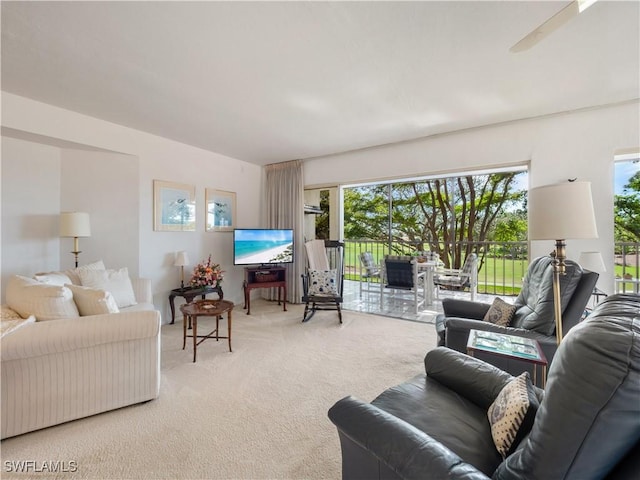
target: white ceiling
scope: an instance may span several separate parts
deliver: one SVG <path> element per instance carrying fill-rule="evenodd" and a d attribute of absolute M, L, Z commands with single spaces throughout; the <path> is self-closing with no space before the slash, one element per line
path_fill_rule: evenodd
<path fill-rule="evenodd" d="M 258 164 L 313 157 L 506 121 L 640 98 L 640 3 L 636 1 L 614 2 L 601 0 L 527 52 L 509 53 L 509 48 L 569 2 L 524 2 L 86 2 L 2 2 L 2 90 Z"/>

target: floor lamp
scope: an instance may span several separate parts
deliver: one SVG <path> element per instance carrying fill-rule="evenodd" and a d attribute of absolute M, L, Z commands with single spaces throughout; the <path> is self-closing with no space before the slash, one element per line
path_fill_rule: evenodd
<path fill-rule="evenodd" d="M 562 310 L 560 290 L 560 276 L 565 274 L 566 268 L 565 262 L 566 256 L 566 239 L 585 239 L 598 238 L 590 182 L 567 182 L 534 188 L 529 191 L 528 203 L 529 207 L 529 240 L 555 240 L 555 250 L 550 254 L 554 258 L 553 265 L 553 280 L 554 306 L 557 343 L 561 342 L 563 337 L 562 326 Z"/>
<path fill-rule="evenodd" d="M 91 237 L 90 224 L 90 218 L 88 213 L 82 212 L 62 212 L 60 216 L 60 237 L 74 237 L 74 248 L 71 253 L 75 255 L 75 267 L 78 268 L 78 256 L 81 252 L 79 249 L 79 237 Z"/>

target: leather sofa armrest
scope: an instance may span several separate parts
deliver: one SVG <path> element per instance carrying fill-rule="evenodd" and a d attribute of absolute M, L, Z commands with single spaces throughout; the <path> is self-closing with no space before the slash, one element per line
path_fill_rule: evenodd
<path fill-rule="evenodd" d="M 342 434 L 384 464 L 401 478 L 408 479 L 437 479 L 446 478 L 450 479 L 487 480 L 487 476 L 463 460 L 437 440 L 406 422 L 375 406 L 352 397 L 345 397 L 329 409 L 328 416 Z M 343 462 L 349 460 L 343 458 Z"/>
<path fill-rule="evenodd" d="M 458 317 L 482 320 L 492 305 L 488 304 L 459 299 L 445 298 L 442 302 L 443 311 L 446 317 Z"/>
<path fill-rule="evenodd" d="M 137 303 L 153 303 L 152 287 L 152 283 L 150 279 L 146 278 L 132 278 L 131 280 L 134 291 L 135 296 Z"/>
<path fill-rule="evenodd" d="M 426 354 L 424 361 L 427 376 L 473 402 L 483 409 L 487 409 L 495 399 L 502 389 L 514 377 L 508 373 L 481 360 L 456 351 L 446 347 L 437 347 Z"/>

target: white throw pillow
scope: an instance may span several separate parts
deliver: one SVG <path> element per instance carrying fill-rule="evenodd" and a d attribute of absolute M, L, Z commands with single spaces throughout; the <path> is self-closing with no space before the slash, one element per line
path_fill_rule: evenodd
<path fill-rule="evenodd" d="M 69 277 L 70 281 L 69 283 L 76 285 L 81 285 L 81 280 L 79 274 L 81 272 L 91 270 L 107 270 L 102 260 L 100 260 L 89 264 L 83 265 L 74 269 L 70 269 L 63 272 L 65 274 Z"/>
<path fill-rule="evenodd" d="M 42 283 L 61 286 L 72 283 L 70 278 L 66 274 L 62 272 L 48 272 L 44 273 L 38 273 L 34 275 L 35 279 Z"/>
<path fill-rule="evenodd" d="M 66 287 L 70 289 L 73 295 L 73 299 L 78 309 L 81 316 L 86 316 L 113 313 L 118 313 L 119 309 L 116 301 L 111 293 L 107 291 L 88 287 L 67 284 Z"/>
<path fill-rule="evenodd" d="M 73 296 L 70 290 L 63 286 L 44 284 L 36 280 L 16 275 L 9 280 L 6 292 L 6 303 L 24 318 L 34 315 L 38 321 L 79 317 L 79 312 L 73 300 Z"/>
<path fill-rule="evenodd" d="M 137 304 L 132 284 L 128 273 L 128 269 L 125 267 L 117 270 L 86 270 L 78 272 L 82 286 L 105 290 L 111 293 L 115 299 L 118 307 L 123 308 Z"/>

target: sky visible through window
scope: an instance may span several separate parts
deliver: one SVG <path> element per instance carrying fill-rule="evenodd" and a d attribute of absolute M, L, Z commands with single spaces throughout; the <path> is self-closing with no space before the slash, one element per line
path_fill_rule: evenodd
<path fill-rule="evenodd" d="M 619 161 L 615 163 L 614 186 L 614 195 L 623 195 L 624 187 L 632 176 L 640 170 L 640 159 L 636 158 L 635 160 L 629 160 Z"/>

